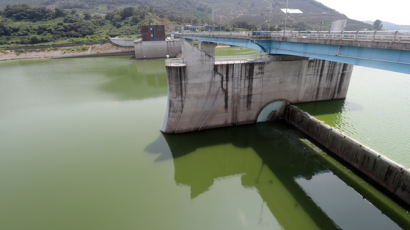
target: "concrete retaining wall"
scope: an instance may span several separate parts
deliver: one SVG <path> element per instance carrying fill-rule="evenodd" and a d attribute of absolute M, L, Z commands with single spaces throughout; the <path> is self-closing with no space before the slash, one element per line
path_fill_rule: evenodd
<path fill-rule="evenodd" d="M 345 97 L 348 89 L 352 69 L 351 65 L 326 61 L 309 59 L 291 56 L 267 56 L 255 59 L 228 61 L 215 61 L 214 55 L 215 49 L 215 44 L 209 43 L 201 43 L 199 48 L 184 40 L 182 48 L 184 57 L 176 63 L 168 62 L 166 67 L 167 71 L 169 91 L 167 113 L 161 130 L 166 133 L 178 133 L 236 125 L 256 123 L 259 113 L 266 105 L 275 100 L 284 99 L 293 103 L 338 99 Z"/>
<path fill-rule="evenodd" d="M 410 171 L 400 165 L 381 155 L 375 151 L 361 144 L 355 140 L 334 129 L 292 105 L 288 105 L 284 114 L 284 119 L 323 146 L 331 152 L 335 154 L 347 163 L 365 175 L 374 182 L 382 187 L 391 193 L 396 197 L 410 206 Z"/>
<path fill-rule="evenodd" d="M 135 43 L 135 55 L 136 59 L 142 59 L 159 58 L 163 58 L 167 57 L 167 55 L 170 57 L 177 57 L 180 53 L 181 55 L 181 41 L 179 40 L 174 40 L 170 41 L 143 41 Z"/>
<path fill-rule="evenodd" d="M 110 40 L 111 44 L 112 44 L 119 47 L 134 47 L 134 41 L 135 39 L 118 38 L 110 38 Z"/>

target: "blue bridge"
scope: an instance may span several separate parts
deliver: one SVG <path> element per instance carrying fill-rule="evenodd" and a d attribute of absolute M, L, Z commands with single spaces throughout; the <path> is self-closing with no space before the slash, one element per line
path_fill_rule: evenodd
<path fill-rule="evenodd" d="M 388 32 L 382 31 L 378 32 L 368 31 L 342 32 L 301 32 L 293 31 L 281 32 L 234 32 L 190 33 L 178 33 L 173 35 L 177 38 L 181 38 L 213 43 L 231 45 L 250 48 L 271 54 L 293 55 L 343 63 L 375 68 L 410 74 L 410 32 Z"/>

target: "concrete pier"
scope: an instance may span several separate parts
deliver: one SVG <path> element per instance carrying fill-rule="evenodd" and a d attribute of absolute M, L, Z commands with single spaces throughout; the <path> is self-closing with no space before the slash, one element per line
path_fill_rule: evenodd
<path fill-rule="evenodd" d="M 352 69 L 351 65 L 327 61 L 282 55 L 268 55 L 249 58 L 235 59 L 215 60 L 215 44 L 209 43 L 201 43 L 198 48 L 184 39 L 182 46 L 182 59 L 168 60 L 166 66 L 167 71 L 169 92 L 165 118 L 161 130 L 166 133 L 181 133 L 219 127 L 256 123 L 260 112 L 271 102 L 282 99 L 293 103 L 329 100 L 345 98 L 348 88 Z"/>

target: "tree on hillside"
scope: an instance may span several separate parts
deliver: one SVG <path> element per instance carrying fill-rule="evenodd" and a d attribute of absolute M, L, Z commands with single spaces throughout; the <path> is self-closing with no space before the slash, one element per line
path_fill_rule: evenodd
<path fill-rule="evenodd" d="M 125 7 L 127 8 L 123 8 L 120 12 L 121 19 L 123 20 L 130 17 L 134 15 L 134 8 L 132 7 Z"/>
<path fill-rule="evenodd" d="M 23 4 L 19 4 L 17 5 L 7 5 L 3 11 L 0 11 L 0 14 L 7 18 L 19 21 L 23 20 L 32 21 L 39 21 L 44 20 L 42 21 L 50 20 L 61 17 L 65 17 L 66 13 L 65 11 L 59 8 L 55 8 L 54 10 L 46 8 L 47 7 L 31 7 L 28 5 Z"/>
<path fill-rule="evenodd" d="M 67 13 L 63 10 L 59 8 L 55 8 L 55 17 L 64 17 L 66 14 Z"/>
<path fill-rule="evenodd" d="M 83 15 L 84 20 L 90 20 L 92 17 L 92 15 L 88 12 L 84 12 Z"/>
<path fill-rule="evenodd" d="M 255 30 L 257 29 L 256 25 L 250 24 L 248 22 L 244 21 L 238 21 L 234 23 L 233 26 L 237 28 L 241 28 L 249 30 Z"/>
<path fill-rule="evenodd" d="M 298 31 L 304 31 L 308 29 L 308 26 L 303 22 L 299 22 L 291 26 L 292 28 Z"/>
<path fill-rule="evenodd" d="M 5 23 L 1 21 L 0 22 L 0 36 L 6 36 L 10 35 L 12 31 L 10 27 Z"/>
<path fill-rule="evenodd" d="M 383 26 L 382 21 L 378 19 L 375 21 L 374 21 L 373 25 L 373 29 L 377 31 L 378 30 L 382 30 Z"/>

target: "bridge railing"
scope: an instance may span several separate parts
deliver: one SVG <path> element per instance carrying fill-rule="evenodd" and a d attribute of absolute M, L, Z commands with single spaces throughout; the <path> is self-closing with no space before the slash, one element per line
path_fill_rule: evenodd
<path fill-rule="evenodd" d="M 330 39 L 349 40 L 372 41 L 392 41 L 397 42 L 404 41 L 410 41 L 410 31 L 342 31 L 338 32 L 318 31 L 289 31 L 287 32 L 271 32 L 271 37 L 293 37 L 297 38 L 320 39 Z"/>
<path fill-rule="evenodd" d="M 229 37 L 233 37 L 256 38 L 260 39 L 263 38 L 291 38 L 314 39 L 346 40 L 365 41 L 377 41 L 400 42 L 410 42 L 410 31 L 340 31 L 336 32 L 322 31 L 275 31 L 274 32 L 268 31 L 244 31 L 240 32 L 210 32 L 188 33 L 183 33 L 186 35 L 199 35 L 206 36 Z"/>
<path fill-rule="evenodd" d="M 263 60 L 267 59 L 267 55 L 265 54 L 259 54 L 255 55 L 247 55 L 229 56 L 217 56 L 215 57 L 215 61 L 220 62 L 227 62 L 244 61 L 248 61 Z"/>

